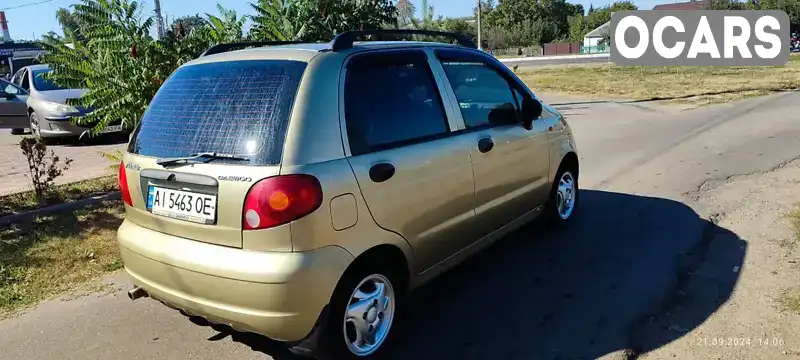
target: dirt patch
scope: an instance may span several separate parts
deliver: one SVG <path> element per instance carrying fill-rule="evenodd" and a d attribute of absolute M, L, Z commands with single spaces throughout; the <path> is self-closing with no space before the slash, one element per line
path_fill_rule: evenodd
<path fill-rule="evenodd" d="M 795 217 L 786 215 L 794 210 L 800 197 L 800 167 L 793 163 L 769 172 L 733 177 L 698 192 L 694 200 L 714 214 L 719 225 L 730 230 L 747 243 L 736 250 L 725 246 L 725 239 L 721 234 L 711 235 L 703 260 L 686 271 L 684 282 L 674 295 L 677 299 L 658 314 L 634 328 L 635 340 L 634 347 L 649 348 L 648 344 L 664 343 L 663 338 L 676 339 L 667 345 L 645 354 L 637 354 L 630 358 L 655 359 L 671 358 L 686 359 L 776 359 L 800 353 L 800 270 L 798 264 L 800 257 L 794 246 L 787 246 L 787 242 L 793 243 L 798 239 L 793 224 Z M 697 328 L 686 325 L 695 310 L 718 306 L 718 311 Z M 744 252 L 743 266 L 728 266 L 727 258 L 740 255 Z M 733 294 L 727 300 L 720 297 L 720 288 L 733 287 Z M 723 283 L 732 271 L 740 274 L 734 285 Z"/>

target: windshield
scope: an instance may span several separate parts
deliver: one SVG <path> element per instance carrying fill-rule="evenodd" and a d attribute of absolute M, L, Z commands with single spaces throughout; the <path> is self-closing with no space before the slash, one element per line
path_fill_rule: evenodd
<path fill-rule="evenodd" d="M 272 165 L 280 163 L 291 110 L 306 63 L 286 60 L 251 60 L 200 64 L 180 68 L 162 85 L 144 114 L 129 144 L 129 152 L 146 156 L 165 158 L 185 157 L 194 154 L 209 152 L 234 155 L 249 160 L 248 165 Z"/>
<path fill-rule="evenodd" d="M 34 87 L 36 90 L 41 91 L 62 90 L 64 88 L 57 85 L 53 82 L 44 78 L 44 74 L 45 74 L 51 71 L 51 69 L 41 69 L 39 70 L 34 70 L 32 71 Z"/>

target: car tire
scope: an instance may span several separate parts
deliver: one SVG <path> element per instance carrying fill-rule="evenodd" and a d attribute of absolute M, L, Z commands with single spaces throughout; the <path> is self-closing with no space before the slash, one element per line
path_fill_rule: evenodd
<path fill-rule="evenodd" d="M 41 141 L 42 141 L 46 140 L 41 136 L 40 127 L 40 126 L 37 115 L 33 112 L 29 115 L 29 128 L 32 135 L 32 136 Z"/>
<path fill-rule="evenodd" d="M 356 266 L 348 270 L 340 281 L 331 299 L 322 338 L 322 357 L 330 359 L 375 359 L 383 355 L 391 345 L 392 329 L 396 323 L 401 293 L 393 270 L 387 266 Z M 374 342 L 365 342 L 359 347 L 357 342 L 365 337 L 372 337 Z"/>
<path fill-rule="evenodd" d="M 576 211 L 579 204 L 579 195 L 578 170 L 566 163 L 562 163 L 554 179 L 554 180 L 544 212 L 545 221 L 548 226 L 558 228 L 567 226 L 572 222 L 576 215 Z"/>
<path fill-rule="evenodd" d="M 16 129 L 11 129 L 11 134 L 14 135 L 20 135 L 24 134 L 25 130 L 26 129 L 18 128 Z"/>

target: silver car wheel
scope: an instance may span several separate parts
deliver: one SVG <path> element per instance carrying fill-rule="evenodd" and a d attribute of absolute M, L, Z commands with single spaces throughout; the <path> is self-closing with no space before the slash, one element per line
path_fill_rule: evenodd
<path fill-rule="evenodd" d="M 559 217 L 564 220 L 568 219 L 574 211 L 577 190 L 574 177 L 570 171 L 564 171 L 559 179 L 556 196 L 556 203 Z"/>
<path fill-rule="evenodd" d="M 385 276 L 379 274 L 373 274 L 362 280 L 350 296 L 350 300 L 345 312 L 344 323 L 344 336 L 347 347 L 351 353 L 357 356 L 367 356 L 376 352 L 385 341 L 390 331 L 395 313 L 396 294 L 391 283 Z"/>
<path fill-rule="evenodd" d="M 38 117 L 33 112 L 30 116 L 30 128 L 31 132 L 34 137 L 39 138 L 41 137 L 40 126 L 38 121 Z"/>

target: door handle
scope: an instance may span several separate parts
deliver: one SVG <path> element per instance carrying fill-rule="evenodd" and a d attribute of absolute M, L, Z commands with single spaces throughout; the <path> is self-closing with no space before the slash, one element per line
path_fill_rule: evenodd
<path fill-rule="evenodd" d="M 486 153 L 493 149 L 494 143 L 492 139 L 490 138 L 483 138 L 479 140 L 478 145 L 479 152 Z"/>
<path fill-rule="evenodd" d="M 380 163 L 372 166 L 369 171 L 369 176 L 372 181 L 378 183 L 383 182 L 391 178 L 395 173 L 395 168 L 392 164 L 388 163 Z"/>

